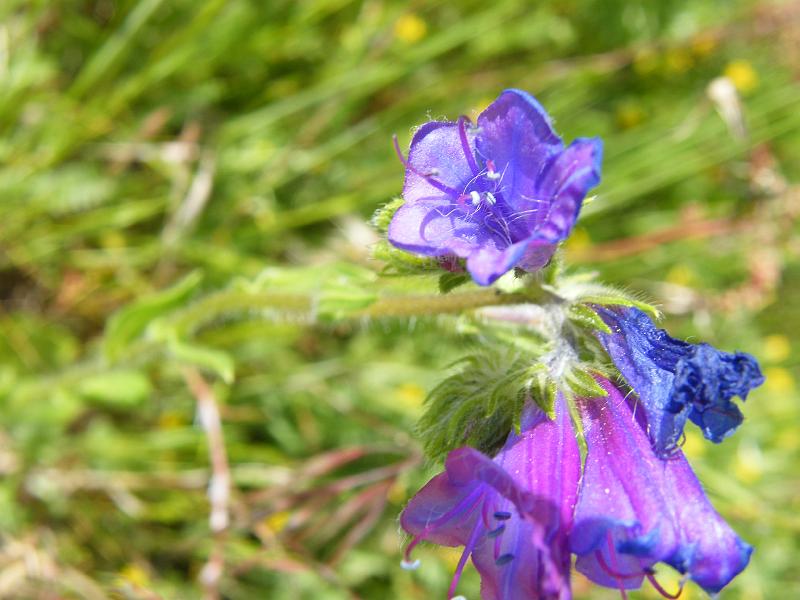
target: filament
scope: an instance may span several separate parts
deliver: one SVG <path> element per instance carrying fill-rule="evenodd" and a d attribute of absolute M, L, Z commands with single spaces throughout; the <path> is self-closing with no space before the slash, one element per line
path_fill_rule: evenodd
<path fill-rule="evenodd" d="M 618 568 L 615 549 L 613 541 L 610 532 L 607 532 L 607 544 L 612 565 L 611 565 L 614 570 L 617 570 Z M 627 594 L 621 577 L 616 578 L 622 600 L 628 600 Z"/>
<path fill-rule="evenodd" d="M 454 189 L 434 179 L 429 175 L 422 173 L 415 168 L 414 168 L 403 154 L 400 148 L 398 139 L 396 135 L 393 135 L 393 142 L 395 150 L 402 164 L 410 171 L 423 179 L 433 187 L 451 196 L 459 196 L 458 192 Z"/>
<path fill-rule="evenodd" d="M 659 583 L 656 579 L 654 573 L 648 571 L 645 573 L 647 578 L 655 589 L 660 594 L 665 598 L 672 600 L 677 600 L 681 596 L 683 589 L 683 582 L 680 583 L 678 590 L 675 594 L 671 594 L 666 591 Z"/>
<path fill-rule="evenodd" d="M 469 119 L 463 115 L 459 117 L 458 122 L 459 134 L 463 151 L 466 159 L 474 175 L 479 175 L 480 170 L 475 160 L 475 158 L 470 148 L 466 132 L 465 123 L 469 121 Z"/>
<path fill-rule="evenodd" d="M 447 599 L 453 598 L 466 562 L 468 558 L 471 554 L 480 535 L 481 531 L 481 524 L 479 521 L 473 529 L 469 539 L 460 558 L 449 587 Z"/>
<path fill-rule="evenodd" d="M 404 554 L 404 560 L 411 564 L 411 552 L 424 538 L 430 531 L 446 523 L 458 513 L 470 508 L 480 499 L 483 494 L 482 489 L 478 488 L 454 507 L 439 517 L 428 523 L 419 534 L 415 536 L 406 548 Z"/>

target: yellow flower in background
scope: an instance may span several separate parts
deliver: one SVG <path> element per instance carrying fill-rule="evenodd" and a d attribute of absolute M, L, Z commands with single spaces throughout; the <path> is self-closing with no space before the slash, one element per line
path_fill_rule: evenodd
<path fill-rule="evenodd" d="M 409 13 L 402 16 L 394 23 L 394 34 L 397 39 L 408 44 L 412 44 L 420 40 L 426 35 L 427 29 L 427 25 L 420 17 L 413 13 Z"/>
<path fill-rule="evenodd" d="M 729 63 L 725 68 L 723 74 L 730 79 L 738 91 L 742 93 L 747 93 L 753 90 L 758 86 L 759 80 L 757 73 L 749 61 L 745 60 L 736 60 Z"/>
<path fill-rule="evenodd" d="M 160 415 L 157 422 L 157 427 L 162 430 L 169 430 L 183 427 L 187 424 L 185 418 L 181 413 L 173 411 L 166 411 Z"/>
<path fill-rule="evenodd" d="M 764 337 L 763 342 L 764 346 L 763 351 L 765 360 L 771 362 L 780 362 L 788 358 L 791 353 L 791 345 L 787 336 L 780 334 L 775 334 Z"/>
<path fill-rule="evenodd" d="M 693 59 L 690 53 L 684 48 L 673 48 L 666 51 L 664 58 L 664 68 L 667 73 L 683 73 L 689 70 L 693 65 Z"/>
<path fill-rule="evenodd" d="M 765 386 L 770 392 L 779 393 L 789 393 L 795 391 L 795 380 L 793 376 L 787 369 L 778 367 L 772 367 L 764 369 L 764 374 L 766 379 Z"/>
<path fill-rule="evenodd" d="M 702 456 L 706 453 L 706 443 L 702 436 L 691 430 L 687 430 L 685 433 L 685 440 L 683 444 L 682 449 L 686 456 L 690 458 L 698 458 Z"/>
<path fill-rule="evenodd" d="M 475 104 L 469 112 L 471 114 L 475 117 L 482 112 L 491 104 L 494 99 L 489 97 L 483 97 Z"/>
<path fill-rule="evenodd" d="M 670 283 L 686 287 L 692 286 L 692 285 L 697 283 L 697 277 L 695 271 L 689 266 L 685 264 L 677 264 L 669 270 L 666 276 L 666 280 Z"/>
<path fill-rule="evenodd" d="M 128 563 L 119 571 L 119 578 L 123 581 L 132 585 L 143 588 L 150 585 L 150 578 L 147 572 L 143 568 L 136 564 L 132 563 Z"/>
<path fill-rule="evenodd" d="M 655 72 L 659 64 L 659 58 L 657 53 L 653 50 L 649 48 L 645 48 L 636 52 L 633 61 L 633 67 L 638 75 L 647 75 Z"/>
<path fill-rule="evenodd" d="M 264 519 L 264 523 L 272 532 L 278 533 L 284 529 L 288 523 L 291 515 L 290 511 L 279 511 L 269 515 L 269 516 Z"/>
<path fill-rule="evenodd" d="M 567 253 L 575 253 L 579 254 L 592 246 L 592 241 L 587 229 L 580 227 L 576 227 L 569 238 L 565 242 L 564 246 Z"/>
<path fill-rule="evenodd" d="M 691 49 L 693 54 L 698 57 L 704 57 L 709 55 L 717 48 L 717 40 L 713 35 L 707 34 L 700 34 L 691 42 Z"/>
<path fill-rule="evenodd" d="M 397 395 L 398 399 L 404 406 L 415 409 L 421 406 L 425 397 L 425 389 L 414 383 L 404 383 L 397 388 Z"/>
<path fill-rule="evenodd" d="M 630 129 L 640 124 L 644 121 L 646 114 L 643 108 L 639 103 L 632 101 L 626 101 L 617 106 L 615 117 L 618 126 L 623 129 Z"/>
<path fill-rule="evenodd" d="M 734 469 L 737 480 L 747 484 L 756 482 L 763 476 L 764 468 L 763 456 L 758 446 L 750 444 L 741 444 L 738 449 Z"/>

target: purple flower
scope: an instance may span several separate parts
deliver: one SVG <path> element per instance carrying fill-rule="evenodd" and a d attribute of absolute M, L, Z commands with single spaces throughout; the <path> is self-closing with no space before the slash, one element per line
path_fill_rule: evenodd
<path fill-rule="evenodd" d="M 407 161 L 398 152 L 407 167 L 403 195 L 405 202 L 395 214 L 389 227 L 388 237 L 392 244 L 404 250 L 429 256 L 454 256 L 465 258 L 467 268 L 477 284 L 488 285 L 515 266 L 533 272 L 548 263 L 558 243 L 568 236 L 574 224 L 586 193 L 599 182 L 602 144 L 598 138 L 578 138 L 567 148 L 553 130 L 549 117 L 537 101 L 524 91 L 505 90 L 479 117 L 474 128 L 463 115 L 457 122 L 428 122 L 413 135 Z"/>
<path fill-rule="evenodd" d="M 565 409 L 560 402 L 555 420 L 549 420 L 538 408 L 528 407 L 522 419 L 521 435 L 510 434 L 505 445 L 493 459 L 471 448 L 461 448 L 448 454 L 444 472 L 433 478 L 410 502 L 401 515 L 401 526 L 414 537 L 407 548 L 404 564 L 408 569 L 416 567 L 410 558 L 411 551 L 421 540 L 443 545 L 465 547 L 448 592 L 448 598 L 454 597 L 460 575 L 470 555 L 482 579 L 481 595 L 484 600 L 522 600 L 527 599 L 568 600 L 571 596 L 569 581 L 570 559 L 568 536 L 575 504 L 580 470 L 580 453 Z"/>
<path fill-rule="evenodd" d="M 613 331 L 611 334 L 599 333 L 599 337 L 619 371 L 638 396 L 640 404 L 647 418 L 648 432 L 656 452 L 662 456 L 667 456 L 677 449 L 687 418 L 699 426 L 708 440 L 720 442 L 737 428 L 743 419 L 741 411 L 731 400 L 735 395 L 745 399 L 750 390 L 762 384 L 764 380 L 756 361 L 751 355 L 739 352 L 732 354 L 720 351 L 707 344 L 691 344 L 672 338 L 664 331 L 657 328 L 646 314 L 637 308 L 617 308 L 595 307 L 598 312 Z"/>
<path fill-rule="evenodd" d="M 557 396 L 555 420 L 549 420 L 539 409 L 528 407 L 523 417 L 521 435 L 510 434 L 502 450 L 492 459 L 471 448 L 459 448 L 448 455 L 444 472 L 433 478 L 410 502 L 401 515 L 401 526 L 414 537 L 406 549 L 405 568 L 416 568 L 410 553 L 421 541 L 465 547 L 447 594 L 452 599 L 467 559 L 471 556 L 482 580 L 481 595 L 484 600 L 566 600 L 570 598 L 570 552 L 577 555 L 576 568 L 594 582 L 622 591 L 640 587 L 645 577 L 666 598 L 678 597 L 664 590 L 655 577 L 654 565 L 662 562 L 685 574 L 708 592 L 718 592 L 746 567 L 752 550 L 714 510 L 680 450 L 666 460 L 656 455 L 646 433 L 646 417 L 608 380 L 597 377 L 608 396 L 575 400 L 588 450 L 581 475 L 580 455 L 564 397 Z"/>
<path fill-rule="evenodd" d="M 601 399 L 578 400 L 588 450 L 571 537 L 571 550 L 578 555 L 576 568 L 597 584 L 623 589 L 638 588 L 647 576 L 659 590 L 663 591 L 653 577 L 652 566 L 658 562 L 665 562 L 691 578 L 708 592 L 718 592 L 747 566 L 752 548 L 743 542 L 712 507 L 682 453 L 678 451 L 668 460 L 656 456 L 642 426 L 641 413 L 634 415 L 634 408 L 609 381 L 599 380 L 609 395 Z"/>

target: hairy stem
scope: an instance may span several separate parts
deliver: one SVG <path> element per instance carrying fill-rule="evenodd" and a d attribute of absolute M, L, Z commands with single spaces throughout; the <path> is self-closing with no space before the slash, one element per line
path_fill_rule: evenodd
<path fill-rule="evenodd" d="M 460 293 L 386 296 L 381 297 L 367 307 L 349 314 L 346 319 L 379 318 L 395 318 L 452 314 L 484 307 L 536 302 L 544 298 L 547 293 L 537 287 L 527 293 L 506 294 L 494 289 L 487 289 Z M 176 315 L 171 322 L 178 332 L 185 334 L 209 321 L 231 313 L 252 312 L 273 312 L 277 315 L 313 320 L 315 300 L 312 296 L 297 294 L 254 293 L 240 290 L 224 290 L 199 300 Z"/>

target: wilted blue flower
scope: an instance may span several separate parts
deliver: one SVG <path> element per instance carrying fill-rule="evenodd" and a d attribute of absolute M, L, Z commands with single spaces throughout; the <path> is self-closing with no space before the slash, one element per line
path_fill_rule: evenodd
<path fill-rule="evenodd" d="M 407 167 L 403 195 L 405 202 L 393 217 L 388 234 L 391 243 L 404 250 L 429 256 L 454 256 L 466 258 L 466 265 L 475 282 L 487 286 L 515 266 L 530 271 L 539 269 L 549 261 L 558 243 L 568 236 L 574 224 L 586 193 L 599 182 L 602 144 L 598 138 L 578 138 L 567 148 L 553 130 L 549 117 L 537 101 L 524 91 L 505 90 L 479 117 L 474 128 L 463 115 L 457 122 L 428 122 L 413 135 L 407 160 L 398 152 Z"/>
<path fill-rule="evenodd" d="M 682 453 L 678 451 L 668 460 L 656 456 L 634 410 L 632 399 L 626 400 L 613 384 L 605 380 L 600 380 L 609 395 L 604 398 L 577 401 L 588 449 L 571 538 L 571 548 L 578 556 L 576 568 L 595 583 L 624 590 L 639 587 L 646 576 L 667 597 L 653 577 L 652 565 L 664 562 L 687 575 L 708 592 L 718 592 L 747 566 L 752 548 L 743 542 L 712 507 Z"/>
<path fill-rule="evenodd" d="M 637 308 L 595 308 L 612 330 L 611 334 L 598 334 L 614 363 L 638 397 L 638 402 L 646 415 L 648 432 L 657 454 L 667 456 L 676 449 L 687 419 L 698 425 L 707 439 L 718 443 L 733 432 L 743 420 L 742 412 L 731 400 L 735 395 L 745 399 L 750 390 L 762 384 L 764 380 L 756 361 L 751 355 L 739 352 L 732 354 L 720 351 L 707 344 L 691 344 L 672 338 L 664 331 L 657 328 L 646 314 Z"/>
<path fill-rule="evenodd" d="M 433 478 L 410 502 L 401 515 L 401 526 L 414 537 L 407 548 L 404 566 L 411 569 L 418 564 L 411 561 L 410 552 L 422 540 L 442 545 L 465 547 L 448 592 L 448 598 L 454 597 L 460 575 L 470 555 L 482 579 L 481 593 L 484 600 L 568 600 L 571 596 L 569 580 L 570 556 L 567 537 L 572 523 L 580 471 L 580 454 L 565 407 L 560 402 L 555 420 L 549 420 L 538 408 L 529 407 L 523 416 L 521 435 L 510 434 L 505 445 L 493 459 L 471 448 L 461 448 L 448 454 L 444 472 Z"/>

